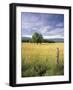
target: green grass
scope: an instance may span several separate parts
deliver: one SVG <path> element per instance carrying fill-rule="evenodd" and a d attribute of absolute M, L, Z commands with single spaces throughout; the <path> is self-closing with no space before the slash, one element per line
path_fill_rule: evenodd
<path fill-rule="evenodd" d="M 64 50 L 64 43 L 48 43 L 44 44 L 46 43 L 41 44 L 27 43 L 22 43 L 22 66 L 21 64 L 22 68 L 21 66 L 22 71 L 21 75 L 23 76 L 21 77 L 26 77 L 41 76 L 53 76 L 60 75 L 64 75 L 64 52 L 63 54 Z M 60 60 L 58 65 L 56 62 L 56 48 L 59 48 L 60 50 Z"/>

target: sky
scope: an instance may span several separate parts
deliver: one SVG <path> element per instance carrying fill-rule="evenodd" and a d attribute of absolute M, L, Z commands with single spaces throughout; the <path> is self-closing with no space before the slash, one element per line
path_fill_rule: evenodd
<path fill-rule="evenodd" d="M 22 12 L 21 15 L 21 36 L 24 37 L 32 37 L 32 35 L 36 32 L 42 34 L 44 39 L 55 38 L 62 38 L 63 40 L 64 36 L 64 15 L 62 14 L 58 14 L 44 13 L 36 13 L 26 12 Z"/>

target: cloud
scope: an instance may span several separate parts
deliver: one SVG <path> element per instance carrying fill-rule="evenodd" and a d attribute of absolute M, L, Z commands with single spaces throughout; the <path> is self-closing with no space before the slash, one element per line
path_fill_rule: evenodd
<path fill-rule="evenodd" d="M 40 30 L 41 34 L 46 34 L 44 33 L 50 32 L 53 27 L 49 25 L 45 26 L 40 27 L 39 32 Z"/>
<path fill-rule="evenodd" d="M 59 38 L 64 37 L 64 15 L 60 15 L 59 13 L 59 15 L 55 14 L 45 14 L 39 13 L 41 14 L 37 13 L 22 13 L 22 23 L 21 27 L 22 31 L 21 29 L 22 37 L 25 36 L 32 36 L 33 33 L 37 32 L 42 34 L 43 36 L 48 38 L 49 36 L 49 38 L 52 37 L 50 38 L 54 37 L 58 37 Z"/>
<path fill-rule="evenodd" d="M 62 22 L 58 24 L 57 23 L 56 27 L 64 27 L 64 23 Z"/>

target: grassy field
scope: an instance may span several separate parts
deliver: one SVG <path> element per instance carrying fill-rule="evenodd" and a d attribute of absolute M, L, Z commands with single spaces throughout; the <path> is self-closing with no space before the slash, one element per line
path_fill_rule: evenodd
<path fill-rule="evenodd" d="M 64 75 L 64 43 L 44 43 L 40 44 L 32 43 L 22 43 L 21 45 L 22 59 L 22 74 L 21 72 L 22 77 L 26 77 L 39 76 L 53 76 L 60 75 Z M 59 64 L 57 64 L 56 57 L 57 52 L 56 49 L 59 48 Z"/>

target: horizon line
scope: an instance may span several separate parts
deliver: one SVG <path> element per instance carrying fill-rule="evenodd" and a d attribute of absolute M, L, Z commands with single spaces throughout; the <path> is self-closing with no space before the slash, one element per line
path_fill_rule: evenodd
<path fill-rule="evenodd" d="M 52 39 L 56 38 L 60 39 L 64 39 L 64 37 L 62 36 L 56 35 L 54 36 L 43 36 L 44 39 Z M 21 38 L 26 38 L 24 37 L 28 38 L 32 38 L 32 36 L 30 35 L 23 35 L 25 36 L 21 36 Z"/>

